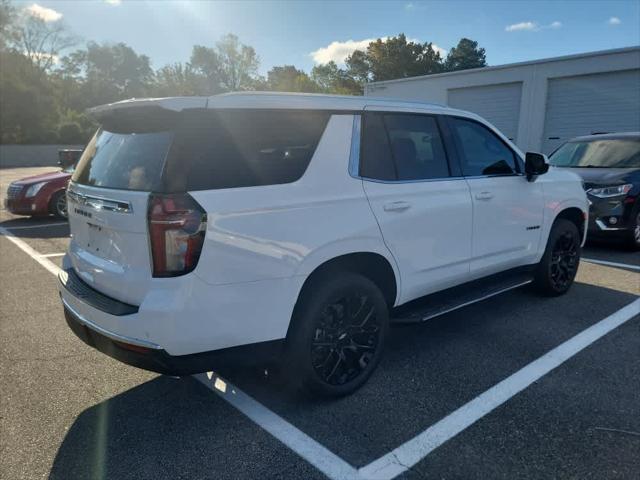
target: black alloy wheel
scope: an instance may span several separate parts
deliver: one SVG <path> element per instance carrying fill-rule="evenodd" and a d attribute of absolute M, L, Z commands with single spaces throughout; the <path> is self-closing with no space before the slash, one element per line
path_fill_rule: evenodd
<path fill-rule="evenodd" d="M 579 247 L 576 237 L 571 232 L 567 231 L 557 238 L 553 247 L 551 255 L 550 270 L 551 281 L 556 290 L 566 290 L 573 281 L 577 272 L 579 255 L 578 251 Z"/>
<path fill-rule="evenodd" d="M 357 292 L 353 292 L 328 305 L 321 313 L 316 325 L 314 336 L 311 343 L 311 356 L 313 368 L 318 376 L 329 385 L 343 385 L 355 379 L 365 371 L 373 358 L 380 343 L 381 331 L 380 317 L 376 314 L 376 307 L 367 294 Z"/>
<path fill-rule="evenodd" d="M 287 345 L 284 366 L 291 371 L 290 379 L 294 385 L 316 395 L 337 397 L 351 394 L 365 383 L 378 365 L 382 356 L 389 326 L 389 307 L 379 287 L 368 278 L 360 274 L 347 271 L 331 270 L 311 278 L 305 286 L 295 307 L 291 326 L 287 336 Z"/>
<path fill-rule="evenodd" d="M 567 292 L 573 283 L 578 270 L 581 252 L 581 235 L 577 225 L 574 222 L 561 218 L 556 220 L 551 228 L 544 253 L 535 271 L 533 285 L 540 293 L 550 296 L 562 295 Z"/>

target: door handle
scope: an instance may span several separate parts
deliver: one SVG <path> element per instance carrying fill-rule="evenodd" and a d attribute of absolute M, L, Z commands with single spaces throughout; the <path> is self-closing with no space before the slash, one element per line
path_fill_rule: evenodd
<path fill-rule="evenodd" d="M 492 193 L 488 191 L 482 191 L 484 192 L 477 193 L 474 197 L 478 200 L 489 200 L 493 198 L 494 197 L 493 193 Z"/>
<path fill-rule="evenodd" d="M 402 211 L 407 210 L 411 206 L 409 202 L 403 201 L 395 201 L 397 202 L 392 202 L 388 203 L 383 206 L 384 211 Z"/>

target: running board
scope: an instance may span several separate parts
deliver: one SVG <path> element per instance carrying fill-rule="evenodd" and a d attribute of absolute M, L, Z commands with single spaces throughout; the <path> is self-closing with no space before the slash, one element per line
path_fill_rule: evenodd
<path fill-rule="evenodd" d="M 532 271 L 519 269 L 518 270 L 502 273 L 470 282 L 422 297 L 392 310 L 390 319 L 394 323 L 419 323 L 481 301 L 522 286 L 529 284 L 533 281 Z"/>

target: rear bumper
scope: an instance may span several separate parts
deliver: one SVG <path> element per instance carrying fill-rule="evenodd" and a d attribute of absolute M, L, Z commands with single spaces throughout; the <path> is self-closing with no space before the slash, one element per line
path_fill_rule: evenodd
<path fill-rule="evenodd" d="M 151 344 L 144 346 L 137 340 L 127 339 L 116 340 L 118 335 L 99 329 L 95 325 L 83 318 L 65 304 L 64 311 L 66 321 L 71 330 L 86 344 L 107 355 L 123 363 L 146 370 L 168 375 L 182 376 L 209 371 L 230 366 L 249 366 L 272 361 L 278 358 L 282 350 L 283 341 L 264 342 L 219 350 L 188 355 L 172 356 L 159 346 Z"/>
<path fill-rule="evenodd" d="M 106 296 L 88 286 L 71 270 L 62 271 L 59 277 L 59 289 L 67 323 L 71 329 L 84 343 L 113 358 L 129 365 L 163 374 L 180 376 L 208 371 L 228 366 L 245 366 L 259 364 L 275 360 L 281 355 L 284 339 L 264 341 L 186 354 L 173 355 L 167 351 L 167 347 L 153 340 L 153 332 L 146 328 L 136 330 L 130 327 L 137 325 L 149 325 L 143 312 L 139 312 L 138 308 Z M 188 323 L 176 311 L 174 321 L 180 322 L 184 332 L 188 331 Z M 179 337 L 181 329 L 173 328 L 175 337 Z M 202 336 L 202 332 L 195 331 L 188 334 Z M 152 335 L 143 335 L 144 330 Z M 156 324 L 163 319 L 157 318 Z"/>

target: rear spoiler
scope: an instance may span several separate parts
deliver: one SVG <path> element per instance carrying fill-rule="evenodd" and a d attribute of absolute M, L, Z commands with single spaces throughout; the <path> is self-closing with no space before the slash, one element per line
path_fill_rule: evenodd
<path fill-rule="evenodd" d="M 155 131 L 175 124 L 179 113 L 184 110 L 203 109 L 207 107 L 208 99 L 204 97 L 168 97 L 170 98 L 131 99 L 86 109 L 86 114 L 111 131 Z"/>

